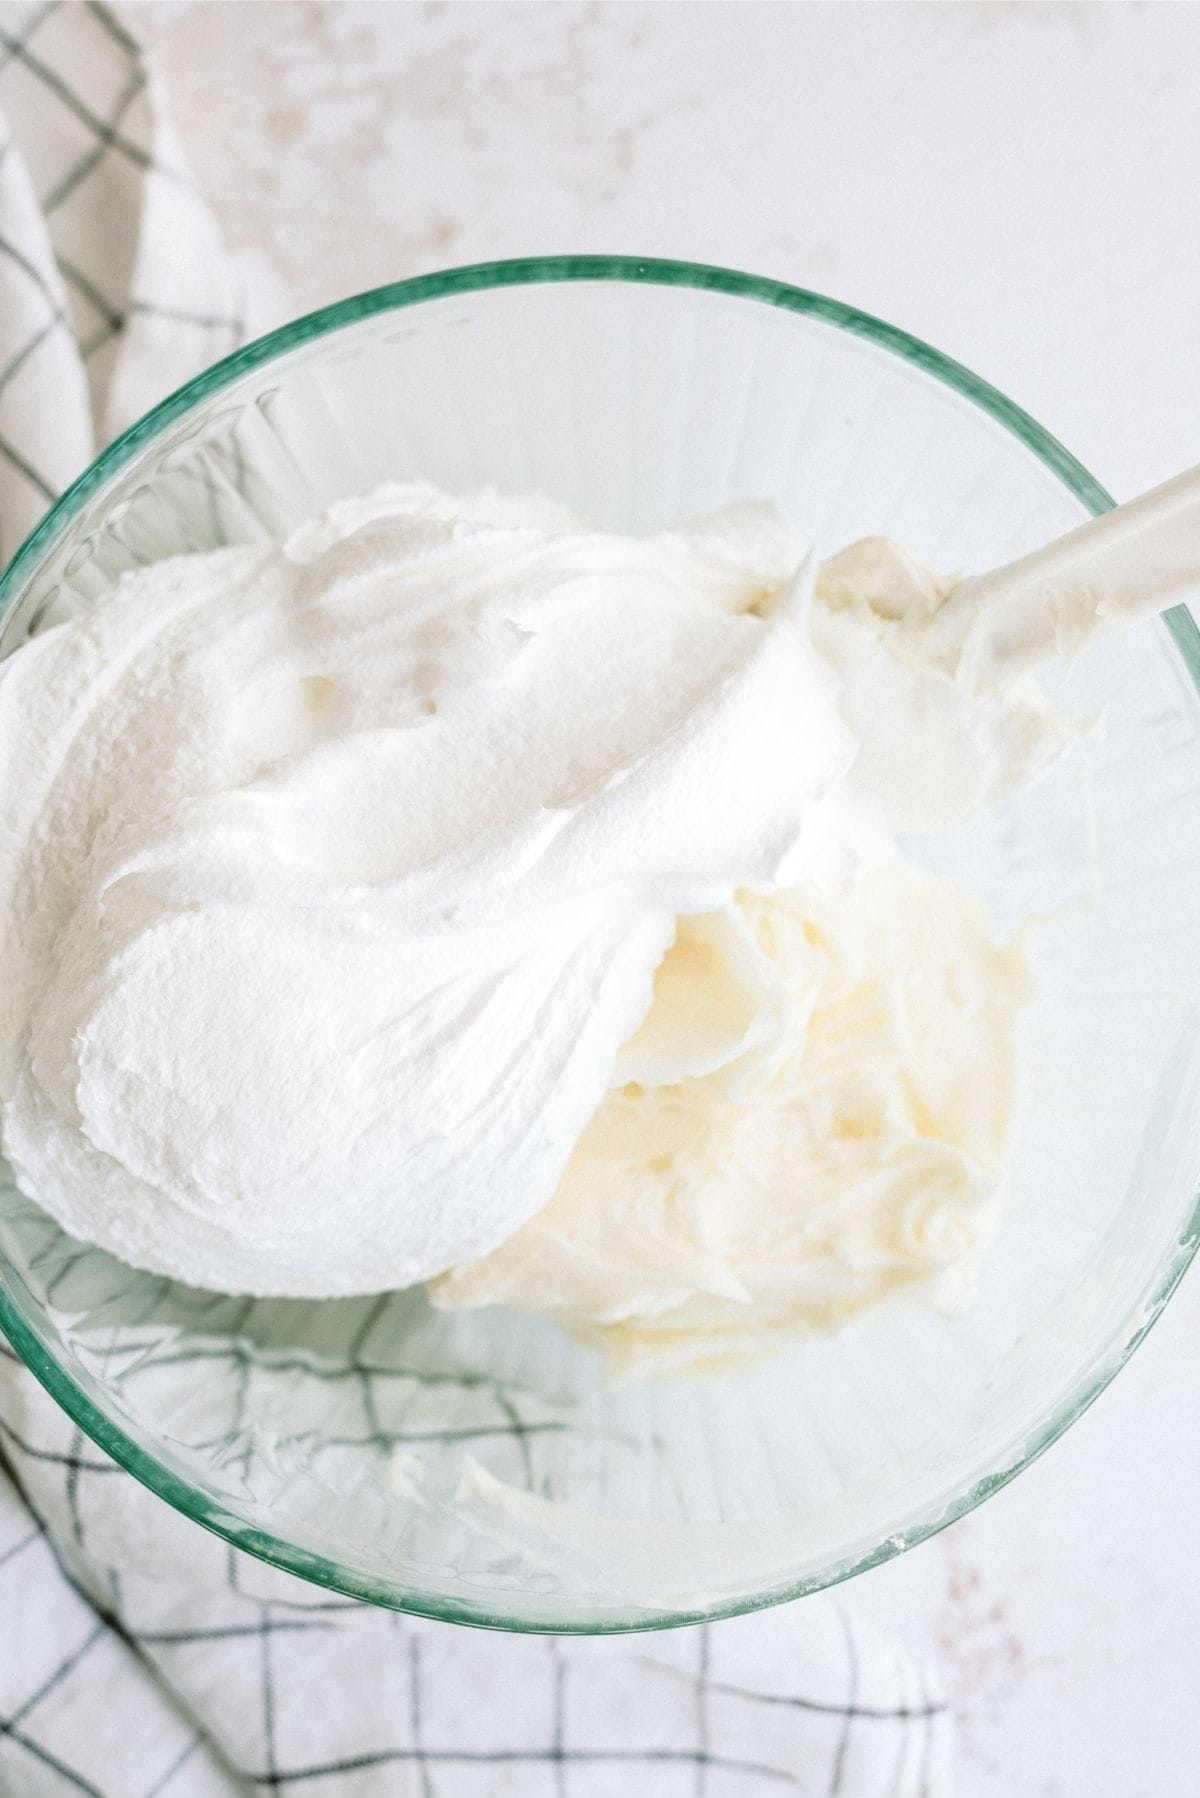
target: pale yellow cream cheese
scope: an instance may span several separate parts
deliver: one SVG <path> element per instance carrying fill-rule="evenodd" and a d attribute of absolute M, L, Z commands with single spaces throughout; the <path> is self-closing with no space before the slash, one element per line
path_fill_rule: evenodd
<path fill-rule="evenodd" d="M 1021 947 L 994 945 L 982 903 L 960 885 L 897 861 L 863 873 L 843 898 L 802 889 L 740 896 L 733 912 L 680 919 L 674 945 L 658 968 L 652 1010 L 618 1062 L 617 1082 L 582 1135 L 552 1202 L 490 1255 L 442 1276 L 431 1291 L 439 1307 L 503 1304 L 545 1316 L 604 1353 L 614 1377 L 718 1374 L 776 1353 L 792 1339 L 835 1330 L 868 1308 L 905 1298 L 956 1311 L 971 1297 L 977 1252 L 996 1222 L 1016 1077 L 1015 1028 L 1032 983 Z"/>

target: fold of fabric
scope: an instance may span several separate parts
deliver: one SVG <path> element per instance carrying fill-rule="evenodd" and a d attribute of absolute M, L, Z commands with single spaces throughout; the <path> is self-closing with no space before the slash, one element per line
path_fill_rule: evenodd
<path fill-rule="evenodd" d="M 101 4 L 11 4 L 0 7 L 0 559 L 7 560 L 50 503 L 101 447 L 182 382 L 271 323 L 276 297 L 226 254 L 212 213 L 196 188 L 170 122 L 157 72 L 117 14 Z"/>

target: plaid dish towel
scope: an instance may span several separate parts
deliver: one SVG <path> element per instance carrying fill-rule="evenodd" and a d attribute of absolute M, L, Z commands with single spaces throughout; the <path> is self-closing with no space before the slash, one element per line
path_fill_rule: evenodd
<path fill-rule="evenodd" d="M 501 1637 L 386 1612 L 330 1595 L 239 1553 L 169 1509 L 82 1436 L 0 1339 L 0 1798 L 213 1798 L 296 1789 L 317 1798 L 615 1798 L 635 1782 L 654 1798 L 818 1798 L 933 1798 L 945 1789 L 949 1718 L 933 1677 L 823 1598 L 712 1626 L 613 1640 Z M 193 185 L 166 116 L 156 76 L 124 21 L 103 4 L 0 5 L 0 559 L 7 559 L 53 498 L 106 440 L 173 387 L 272 320 L 222 247 L 212 215 Z"/>

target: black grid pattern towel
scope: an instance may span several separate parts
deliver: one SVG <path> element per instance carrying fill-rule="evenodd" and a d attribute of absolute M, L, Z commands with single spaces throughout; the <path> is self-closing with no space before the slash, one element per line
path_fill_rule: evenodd
<path fill-rule="evenodd" d="M 82 1437 L 0 1340 L 0 1798 L 218 1798 L 295 1789 L 314 1798 L 622 1798 L 633 1783 L 652 1798 L 928 1798 L 945 1791 L 948 1717 L 932 1677 L 824 1599 L 704 1628 L 606 1642 L 498 1637 L 378 1611 L 325 1593 L 235 1552 L 170 1510 Z M 154 76 L 126 24 L 104 5 L 0 5 L 0 549 L 8 556 L 54 495 L 108 436 L 260 323 L 172 138 Z"/>
<path fill-rule="evenodd" d="M 224 253 L 213 217 L 192 181 L 162 102 L 156 75 L 123 23 L 108 7 L 47 3 L 0 5 L 0 560 L 6 561 L 58 491 L 84 467 L 96 450 L 184 380 L 269 323 L 273 297 L 265 281 L 252 279 Z"/>

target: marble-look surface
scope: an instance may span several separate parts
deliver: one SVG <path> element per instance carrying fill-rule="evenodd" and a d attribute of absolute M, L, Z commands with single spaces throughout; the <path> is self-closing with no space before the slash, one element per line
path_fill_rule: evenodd
<path fill-rule="evenodd" d="M 961 358 L 1029 408 L 1121 497 L 1200 459 L 1199 9 L 1195 6 L 995 0 L 983 5 L 419 4 L 174 0 L 127 9 L 165 65 L 183 138 L 231 241 L 265 257 L 284 281 L 297 311 L 383 280 L 492 256 L 607 249 L 723 262 L 826 290 L 886 316 Z M 1200 1788 L 1200 1412 L 1200 1272 L 1192 1274 L 1129 1369 L 1062 1443 L 968 1520 L 846 1590 L 854 1607 L 915 1644 L 931 1643 L 949 1668 L 960 1724 L 956 1798 L 1188 1798 Z"/>

